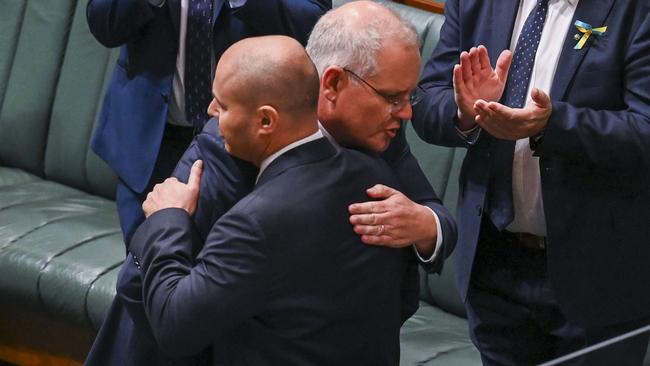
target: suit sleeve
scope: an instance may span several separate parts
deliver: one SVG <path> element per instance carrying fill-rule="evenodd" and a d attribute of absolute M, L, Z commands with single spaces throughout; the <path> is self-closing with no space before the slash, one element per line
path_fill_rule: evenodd
<path fill-rule="evenodd" d="M 421 77 L 420 86 L 427 91 L 425 98 L 413 107 L 413 126 L 418 135 L 426 142 L 447 147 L 468 147 L 467 140 L 460 137 L 456 129 L 457 107 L 454 97 L 452 78 L 454 65 L 459 63 L 460 51 L 460 30 L 458 0 L 450 0 L 445 3 L 445 21 L 441 29 L 439 41 L 424 68 Z"/>
<path fill-rule="evenodd" d="M 218 132 L 218 122 L 214 119 L 210 119 L 205 125 L 201 133 L 195 137 L 179 161 L 172 175 L 182 182 L 187 182 L 192 165 L 197 160 L 201 159 L 203 163 L 203 171 L 197 208 L 193 217 L 195 226 L 201 236 L 204 240 L 216 221 L 239 201 L 243 197 L 252 191 L 258 169 L 253 165 L 228 155 L 223 145 L 223 140 Z"/>
<path fill-rule="evenodd" d="M 310 32 L 318 19 L 327 11 L 332 8 L 332 4 L 331 0 L 247 0 L 245 5 L 237 9 L 233 10 L 233 14 L 255 30 L 261 35 L 279 34 L 289 36 L 296 39 L 305 46 Z"/>
<path fill-rule="evenodd" d="M 617 110 L 606 110 L 595 105 L 590 108 L 579 108 L 565 102 L 553 102 L 553 111 L 545 129 L 544 140 L 534 151 L 541 157 L 558 155 L 570 160 L 576 160 L 609 169 L 630 171 L 641 168 L 647 172 L 650 167 L 650 16 L 647 12 L 627 46 L 622 68 L 624 85 L 621 108 Z M 622 97 L 618 95 L 604 96 L 613 100 Z"/>
<path fill-rule="evenodd" d="M 387 151 L 384 152 L 382 156 L 393 170 L 399 181 L 403 194 L 413 201 L 431 208 L 438 216 L 441 225 L 443 238 L 441 254 L 431 263 L 424 264 L 425 269 L 429 272 L 441 272 L 444 260 L 450 255 L 455 246 L 457 238 L 457 232 L 455 220 L 439 199 L 430 183 L 422 171 L 416 159 L 411 152 L 405 137 L 404 128 L 401 128 L 399 133 L 393 140 Z"/>
<path fill-rule="evenodd" d="M 192 251 L 200 242 L 191 230 L 191 219 L 183 209 L 166 209 L 153 214 L 143 223 L 134 236 L 130 249 L 144 274 L 143 291 L 145 310 L 157 342 L 171 357 L 182 357 L 196 354 L 215 340 L 224 336 L 238 324 L 254 315 L 265 302 L 265 293 L 269 285 L 268 267 L 272 261 L 267 258 L 267 252 L 262 232 L 256 222 L 247 215 L 228 214 L 220 219 L 212 230 L 196 259 L 192 258 Z"/>
<path fill-rule="evenodd" d="M 91 32 L 98 41 L 107 47 L 118 47 L 133 39 L 138 36 L 145 26 L 154 16 L 154 7 L 145 0 L 89 0 L 86 10 L 87 21 Z"/>

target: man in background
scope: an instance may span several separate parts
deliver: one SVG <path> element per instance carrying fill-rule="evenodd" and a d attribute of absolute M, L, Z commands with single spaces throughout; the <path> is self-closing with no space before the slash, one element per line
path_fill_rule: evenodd
<path fill-rule="evenodd" d="M 650 234 L 650 86 L 650 9 L 648 1 L 508 0 L 452 0 L 446 2 L 445 17 L 439 42 L 423 72 L 421 86 L 428 90 L 428 97 L 415 107 L 413 123 L 420 136 L 431 143 L 468 148 L 460 176 L 460 196 L 458 208 L 459 238 L 456 260 L 457 285 L 467 307 L 471 337 L 486 365 L 535 365 L 650 323 L 650 246 L 647 241 Z M 579 365 L 642 365 L 650 334 L 646 333 L 619 342 L 571 361 Z"/>

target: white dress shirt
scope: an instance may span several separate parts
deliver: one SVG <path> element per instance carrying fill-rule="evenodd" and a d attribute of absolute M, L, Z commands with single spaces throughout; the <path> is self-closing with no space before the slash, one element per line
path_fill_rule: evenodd
<path fill-rule="evenodd" d="M 167 119 L 167 123 L 183 126 L 192 126 L 187 120 L 185 114 L 185 91 L 184 80 L 186 35 L 187 31 L 187 19 L 189 0 L 181 0 L 180 5 L 179 40 L 179 44 L 176 62 L 176 68 L 173 79 L 172 90 L 172 96 L 170 101 Z M 247 0 L 233 0 L 228 2 L 231 8 L 236 8 L 245 5 Z M 213 68 L 214 72 L 215 60 L 212 56 Z"/>
<path fill-rule="evenodd" d="M 513 191 L 514 220 L 506 229 L 513 232 L 523 232 L 546 237 L 546 224 L 544 214 L 539 166 L 539 157 L 533 157 L 528 138 L 517 140 L 514 154 L 512 175 Z M 551 89 L 564 41 L 569 30 L 573 28 L 571 22 L 579 0 L 550 0 L 546 19 L 538 48 L 530 82 L 526 104 L 531 100 L 530 91 L 534 86 L 548 94 Z M 526 19 L 535 6 L 538 0 L 521 0 L 511 39 L 510 50 L 514 52 L 516 44 Z"/>

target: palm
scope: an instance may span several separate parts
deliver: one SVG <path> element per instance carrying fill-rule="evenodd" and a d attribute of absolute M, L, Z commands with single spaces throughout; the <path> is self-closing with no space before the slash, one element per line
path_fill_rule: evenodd
<path fill-rule="evenodd" d="M 493 101 L 499 100 L 504 90 L 508 71 L 512 57 L 510 51 L 503 51 L 497 61 L 496 68 L 492 68 L 486 48 L 482 45 L 477 48 L 473 48 L 468 52 L 463 52 L 460 57 L 460 64 L 454 68 L 454 87 L 456 103 L 459 109 L 459 116 L 464 123 L 472 123 L 476 115 L 474 105 L 478 100 Z"/>

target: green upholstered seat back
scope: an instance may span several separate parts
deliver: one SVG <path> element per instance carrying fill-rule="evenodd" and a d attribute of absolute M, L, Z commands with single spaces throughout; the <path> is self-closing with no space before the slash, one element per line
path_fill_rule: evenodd
<path fill-rule="evenodd" d="M 5 94 L 7 82 L 15 54 L 18 39 L 18 35 L 24 16 L 24 11 L 26 7 L 26 0 L 19 1 L 4 0 L 0 2 L 0 109 Z"/>
<path fill-rule="evenodd" d="M 2 38 L 14 36 L 1 46 L 0 71 L 2 96 L 0 110 L 0 165 L 18 167 L 38 175 L 43 175 L 43 159 L 50 114 L 62 59 L 70 25 L 70 19 L 76 1 L 70 0 L 44 1 L 5 1 L 0 2 L 0 16 L 2 20 L 2 30 L 7 29 L 9 33 Z"/>
<path fill-rule="evenodd" d="M 118 50 L 109 50 L 100 45 L 93 37 L 88 28 L 85 15 L 86 1 L 79 1 L 73 16 L 65 54 L 61 67 L 52 110 L 45 155 L 45 178 L 52 180 L 95 194 L 111 198 L 114 194 L 116 178 L 109 168 L 89 148 L 94 125 L 100 109 L 104 91 L 109 80 Z"/>

